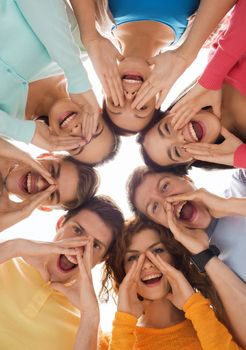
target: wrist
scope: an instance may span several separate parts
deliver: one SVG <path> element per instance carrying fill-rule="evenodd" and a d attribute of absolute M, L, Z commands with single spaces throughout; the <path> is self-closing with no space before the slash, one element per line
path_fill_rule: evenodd
<path fill-rule="evenodd" d="M 187 67 L 191 66 L 190 65 L 195 59 L 197 57 L 198 51 L 191 49 L 193 48 L 187 47 L 186 47 L 185 43 L 183 44 L 175 50 L 176 53 L 179 57 L 183 59 Z"/>
<path fill-rule="evenodd" d="M 199 253 L 195 254 L 190 257 L 190 262 L 191 260 L 192 264 L 196 266 L 196 267 L 200 273 L 204 273 L 205 272 L 205 268 L 208 263 L 213 257 L 217 257 L 220 253 L 220 251 L 217 246 L 213 245 L 212 244 L 209 248 L 204 250 Z"/>
<path fill-rule="evenodd" d="M 94 30 L 93 31 L 88 33 L 89 34 L 84 34 L 82 38 L 82 41 L 86 49 L 90 48 L 91 45 L 95 44 L 95 42 L 96 42 L 102 38 L 102 36 L 98 33 L 96 29 Z"/>
<path fill-rule="evenodd" d="M 21 256 L 20 252 L 21 250 L 21 243 L 22 239 L 12 239 L 14 240 L 9 240 L 3 243 L 4 247 L 4 250 L 8 251 L 8 255 L 9 259 L 10 259 Z"/>

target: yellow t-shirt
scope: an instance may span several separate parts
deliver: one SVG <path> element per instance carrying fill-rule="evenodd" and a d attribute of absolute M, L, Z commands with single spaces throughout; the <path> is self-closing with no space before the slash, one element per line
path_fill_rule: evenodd
<path fill-rule="evenodd" d="M 79 324 L 80 313 L 76 308 L 72 306 L 62 294 L 55 291 L 46 283 L 42 279 L 39 273 L 22 259 L 19 258 L 10 260 L 5 263 L 0 265 L 0 350 L 72 350 L 74 345 L 76 335 Z"/>

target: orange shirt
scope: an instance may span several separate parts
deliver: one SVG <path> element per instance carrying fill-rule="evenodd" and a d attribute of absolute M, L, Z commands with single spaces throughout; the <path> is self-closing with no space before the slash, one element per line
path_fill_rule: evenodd
<path fill-rule="evenodd" d="M 183 308 L 185 313 L 186 320 L 173 326 L 163 329 L 142 328 L 136 326 L 137 320 L 133 315 L 117 311 L 113 325 L 112 337 L 109 349 L 112 350 L 141 350 L 213 350 L 237 350 L 241 349 L 232 339 L 232 337 L 225 326 L 217 319 L 212 309 L 208 300 L 203 297 L 200 293 L 194 293 L 186 303 Z"/>

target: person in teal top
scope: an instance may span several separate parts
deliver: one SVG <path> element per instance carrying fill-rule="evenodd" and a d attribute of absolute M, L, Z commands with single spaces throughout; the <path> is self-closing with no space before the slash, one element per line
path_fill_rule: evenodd
<path fill-rule="evenodd" d="M 80 51 L 73 39 L 64 4 L 61 0 L 49 0 L 28 2 L 21 0 L 3 0 L 0 5 L 0 74 L 1 78 L 0 87 L 0 135 L 9 138 L 28 143 L 32 143 L 47 150 L 70 150 L 72 155 L 85 162 L 94 163 L 102 161 L 115 147 L 115 137 L 99 115 L 99 108 L 85 70 L 80 59 Z M 50 129 L 43 123 L 33 120 L 36 116 L 45 115 L 49 116 Z"/>

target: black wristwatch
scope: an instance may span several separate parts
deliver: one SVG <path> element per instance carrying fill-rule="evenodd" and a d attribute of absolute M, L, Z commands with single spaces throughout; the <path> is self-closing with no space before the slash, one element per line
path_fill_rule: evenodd
<path fill-rule="evenodd" d="M 205 271 L 205 267 L 209 260 L 215 256 L 218 256 L 220 253 L 220 251 L 218 247 L 214 245 L 211 245 L 209 248 L 197 254 L 191 256 L 190 259 L 192 263 L 196 266 L 199 271 L 199 272 L 204 273 Z"/>

